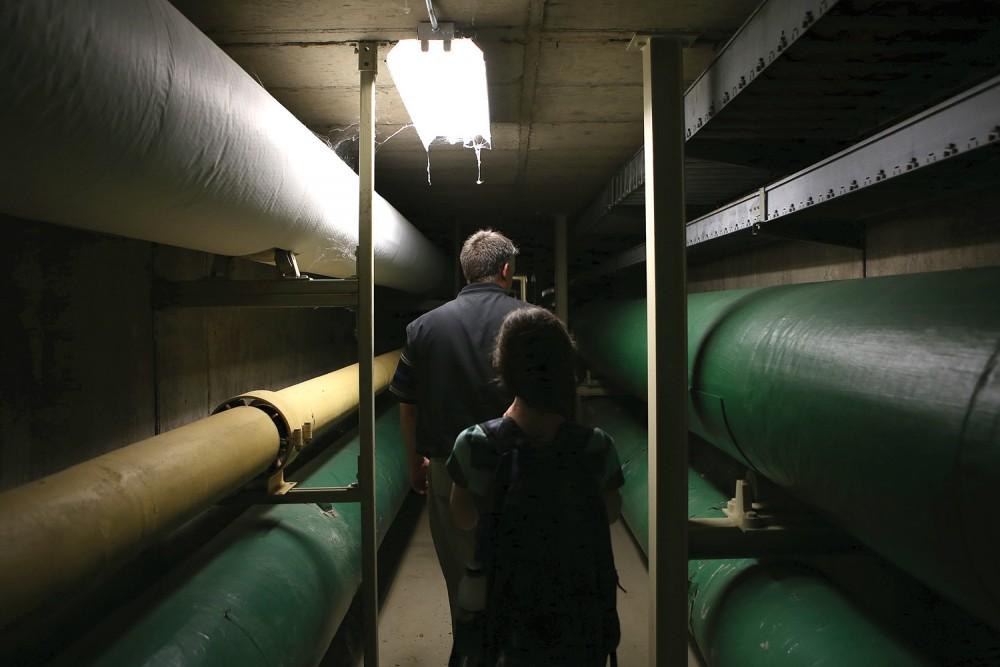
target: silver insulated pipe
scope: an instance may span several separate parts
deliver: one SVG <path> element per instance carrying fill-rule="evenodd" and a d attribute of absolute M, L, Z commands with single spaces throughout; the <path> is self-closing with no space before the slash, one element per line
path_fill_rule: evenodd
<path fill-rule="evenodd" d="M 253 255 L 278 248 L 295 252 L 301 269 L 336 278 L 355 275 L 354 251 L 358 241 L 358 177 L 341 159 L 171 5 L 164 0 L 10 0 L 0 5 L 0 211 L 16 217 L 44 221 L 229 256 Z M 440 284 L 445 268 L 440 254 L 397 210 L 376 194 L 374 206 L 375 283 L 419 293 Z"/>

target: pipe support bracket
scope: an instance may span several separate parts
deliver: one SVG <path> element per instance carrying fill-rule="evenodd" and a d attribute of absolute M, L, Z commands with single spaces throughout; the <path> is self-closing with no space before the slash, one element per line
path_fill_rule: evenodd
<path fill-rule="evenodd" d="M 232 398 L 219 405 L 212 413 L 215 414 L 236 407 L 245 406 L 257 408 L 265 412 L 274 422 L 278 429 L 280 437 L 279 452 L 269 472 L 268 493 L 279 494 L 288 491 L 292 486 L 283 480 L 283 469 L 294 460 L 302 449 L 312 440 L 312 423 L 304 419 L 292 402 L 277 392 L 266 390 L 255 390 Z"/>
<path fill-rule="evenodd" d="M 751 472 L 746 480 L 737 480 L 734 495 L 721 510 L 726 516 L 709 518 L 688 518 L 689 559 L 741 558 L 781 554 L 841 553 L 856 548 L 857 543 L 841 531 L 798 507 L 785 507 L 757 501 L 754 491 L 755 481 Z"/>

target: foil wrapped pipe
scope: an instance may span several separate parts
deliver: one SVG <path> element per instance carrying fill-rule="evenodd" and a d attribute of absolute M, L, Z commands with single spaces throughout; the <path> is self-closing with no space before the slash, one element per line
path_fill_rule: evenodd
<path fill-rule="evenodd" d="M 257 255 L 279 249 L 295 252 L 301 270 L 341 278 L 355 275 L 355 250 L 358 243 L 358 177 L 340 158 L 166 0 L 81 0 L 69 3 L 53 0 L 12 1 L 0 5 L 0 132 L 0 211 L 16 217 L 43 221 L 228 256 Z M 374 206 L 375 283 L 415 293 L 427 292 L 446 279 L 444 260 L 435 247 L 381 196 L 375 195 Z"/>
<path fill-rule="evenodd" d="M 1000 523 L 988 519 L 1000 478 L 1000 302 L 997 298 L 1000 268 L 979 269 L 694 294 L 688 297 L 689 421 L 693 432 L 821 512 L 879 554 L 993 626 L 1000 628 L 1000 572 L 994 564 L 994 549 L 1000 542 Z M 646 317 L 644 301 L 592 304 L 575 318 L 575 331 L 581 351 L 596 370 L 644 399 L 646 384 Z"/>

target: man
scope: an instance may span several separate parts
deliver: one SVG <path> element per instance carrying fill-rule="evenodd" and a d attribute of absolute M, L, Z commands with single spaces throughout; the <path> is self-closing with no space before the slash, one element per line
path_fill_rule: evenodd
<path fill-rule="evenodd" d="M 429 492 L 428 508 L 431 531 L 438 558 L 447 586 L 453 621 L 458 609 L 456 602 L 458 586 L 474 548 L 474 533 L 456 526 L 449 510 L 449 499 L 452 483 L 445 464 L 459 433 L 469 426 L 494 418 L 506 409 L 511 401 L 495 381 L 490 357 L 499 328 L 507 314 L 525 304 L 507 295 L 512 283 L 513 261 L 519 250 L 507 237 L 493 230 L 481 230 L 469 237 L 461 248 L 460 263 L 467 284 L 453 300 L 421 316 L 408 325 L 406 346 L 389 389 L 400 399 L 401 428 L 409 459 L 410 479 L 413 490 L 422 494 Z"/>

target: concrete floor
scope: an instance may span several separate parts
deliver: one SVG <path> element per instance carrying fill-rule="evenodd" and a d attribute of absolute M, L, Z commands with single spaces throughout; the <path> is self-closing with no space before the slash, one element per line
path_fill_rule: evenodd
<path fill-rule="evenodd" d="M 451 647 L 451 632 L 446 590 L 433 547 L 426 510 L 420 500 L 411 497 L 383 547 L 380 559 L 384 584 L 380 624 L 380 664 L 384 667 L 445 667 Z M 618 609 L 622 627 L 622 636 L 618 656 L 621 667 L 646 667 L 648 660 L 647 645 L 648 583 L 644 559 L 626 527 L 620 521 L 611 527 L 616 564 L 622 586 L 627 592 L 619 591 Z M 360 644 L 357 624 L 345 620 L 346 631 L 339 632 L 323 665 L 327 667 L 362 667 L 363 661 L 357 653 Z M 693 652 L 689 654 L 689 667 L 700 667 L 701 663 Z M 352 655 L 349 659 L 344 650 L 348 644 Z M 355 635 L 348 639 L 345 634 Z"/>

